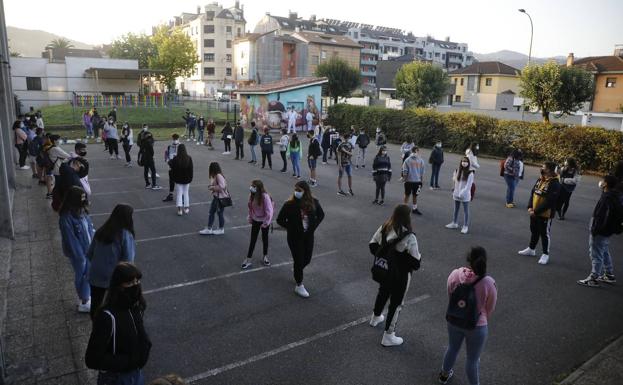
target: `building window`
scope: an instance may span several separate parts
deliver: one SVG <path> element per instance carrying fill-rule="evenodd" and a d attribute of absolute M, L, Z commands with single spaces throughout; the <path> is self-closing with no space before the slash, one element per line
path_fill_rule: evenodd
<path fill-rule="evenodd" d="M 226 48 L 232 48 L 232 42 L 231 40 L 227 40 L 226 43 Z"/>
<path fill-rule="evenodd" d="M 312 61 L 310 62 L 315 63 L 319 63 L 319 56 L 315 55 L 312 55 Z"/>
<path fill-rule="evenodd" d="M 215 57 L 214 53 L 205 53 L 204 56 L 204 61 L 207 62 L 214 62 Z"/>
<path fill-rule="evenodd" d="M 455 102 L 461 102 L 461 96 L 459 95 L 455 95 Z"/>
<path fill-rule="evenodd" d="M 446 55 L 444 54 L 443 53 L 441 57 L 443 61 L 444 60 L 446 59 Z"/>
<path fill-rule="evenodd" d="M 613 78 L 607 78 L 606 81 L 606 88 L 614 88 L 616 83 L 616 78 L 612 77 Z"/>
<path fill-rule="evenodd" d="M 226 62 L 231 62 L 232 60 L 232 55 L 230 54 L 226 54 Z"/>
<path fill-rule="evenodd" d="M 240 75 L 243 76 L 245 75 L 245 68 L 243 67 L 241 67 L 240 71 Z"/>
<path fill-rule="evenodd" d="M 214 39 L 204 39 L 204 47 L 209 48 L 214 47 Z"/>
<path fill-rule="evenodd" d="M 454 84 L 457 84 L 458 80 L 458 78 L 454 78 Z"/>
<path fill-rule="evenodd" d="M 226 31 L 227 33 L 231 33 L 232 31 L 232 27 L 230 26 L 226 26 Z"/>
<path fill-rule="evenodd" d="M 226 76 L 232 76 L 232 69 L 230 68 L 226 68 Z"/>
<path fill-rule="evenodd" d="M 42 90 L 41 79 L 40 77 L 26 77 L 26 80 L 27 90 Z"/>
<path fill-rule="evenodd" d="M 464 78 L 461 78 L 460 81 L 460 86 L 463 86 L 464 84 Z"/>
<path fill-rule="evenodd" d="M 436 52 L 435 55 L 435 57 L 438 57 L 436 58 L 440 57 L 440 53 L 438 52 Z"/>
<path fill-rule="evenodd" d="M 212 21 L 214 19 L 215 15 L 215 11 L 207 11 L 206 14 L 206 19 L 210 21 Z"/>
<path fill-rule="evenodd" d="M 492 78 L 486 78 L 485 81 L 485 85 L 488 86 L 492 86 Z"/>
<path fill-rule="evenodd" d="M 358 38 L 359 33 L 357 32 L 353 32 L 353 35 L 355 39 L 359 39 Z"/>
<path fill-rule="evenodd" d="M 213 76 L 215 73 L 215 68 L 213 67 L 204 67 L 204 75 L 211 76 Z"/>
<path fill-rule="evenodd" d="M 215 31 L 215 26 L 211 24 L 206 24 L 208 25 L 204 25 L 203 30 L 204 28 L 204 34 L 214 33 Z"/>
<path fill-rule="evenodd" d="M 476 76 L 468 76 L 467 89 L 469 91 L 474 91 L 475 89 L 475 84 Z"/>
<path fill-rule="evenodd" d="M 326 59 L 327 55 L 327 52 L 323 50 L 322 52 L 321 50 L 321 59 Z"/>
<path fill-rule="evenodd" d="M 241 37 L 241 28 L 237 28 L 237 37 Z"/>

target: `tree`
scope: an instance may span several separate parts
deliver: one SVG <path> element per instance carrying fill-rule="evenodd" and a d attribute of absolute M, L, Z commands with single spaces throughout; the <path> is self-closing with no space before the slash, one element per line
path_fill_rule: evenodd
<path fill-rule="evenodd" d="M 157 52 L 155 46 L 150 37 L 144 34 L 138 34 L 128 33 L 127 35 L 123 35 L 120 39 L 113 41 L 109 54 L 111 58 L 126 59 L 133 59 L 138 60 L 139 68 L 148 68 L 150 58 L 156 56 Z"/>
<path fill-rule="evenodd" d="M 21 53 L 16 51 L 10 51 L 10 57 L 21 57 Z"/>
<path fill-rule="evenodd" d="M 60 37 L 62 38 L 53 39 L 46 47 L 46 48 L 57 49 L 63 49 L 74 48 L 74 45 L 70 43 L 72 42 L 70 40 Z"/>
<path fill-rule="evenodd" d="M 351 92 L 360 85 L 360 73 L 358 69 L 352 67 L 345 61 L 336 57 L 332 57 L 329 61 L 321 64 L 317 67 L 316 76 L 328 78 L 328 84 L 326 88 L 328 95 L 334 99 L 334 103 L 337 104 L 339 97 L 346 97 L 350 96 Z"/>
<path fill-rule="evenodd" d="M 395 76 L 394 82 L 396 89 L 397 97 L 405 100 L 407 104 L 418 107 L 424 107 L 438 102 L 441 97 L 448 93 L 449 80 L 447 75 L 441 68 L 430 63 L 420 62 L 412 62 L 402 66 Z"/>
<path fill-rule="evenodd" d="M 584 69 L 576 67 L 563 67 L 555 62 L 551 61 L 542 65 L 531 65 L 523 69 L 520 80 L 521 96 L 527 99 L 527 105 L 540 110 L 544 121 L 548 123 L 550 113 L 557 111 L 561 115 L 573 113 L 582 107 L 583 103 L 591 99 L 593 88 L 593 76 Z"/>
<path fill-rule="evenodd" d="M 196 64 L 200 62 L 197 55 L 196 48 L 190 38 L 179 29 L 170 30 L 165 26 L 159 26 L 155 32 L 151 40 L 157 53 L 153 56 L 149 57 L 149 64 L 150 68 L 164 70 L 165 74 L 159 75 L 161 81 L 171 90 L 175 88 L 175 81 L 177 77 L 187 77 L 192 75 Z"/>

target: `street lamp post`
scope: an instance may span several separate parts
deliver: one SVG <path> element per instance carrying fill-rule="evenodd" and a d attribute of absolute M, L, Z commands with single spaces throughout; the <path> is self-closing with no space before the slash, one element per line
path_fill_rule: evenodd
<path fill-rule="evenodd" d="M 533 38 L 533 23 L 531 17 L 526 11 L 525 9 L 518 9 L 518 11 L 527 15 L 530 21 L 531 28 L 530 43 L 529 50 L 528 61 L 527 65 L 529 66 L 531 63 L 531 54 Z M 522 102 L 522 108 L 521 119 L 523 122 L 524 118 L 525 104 L 526 103 Z"/>

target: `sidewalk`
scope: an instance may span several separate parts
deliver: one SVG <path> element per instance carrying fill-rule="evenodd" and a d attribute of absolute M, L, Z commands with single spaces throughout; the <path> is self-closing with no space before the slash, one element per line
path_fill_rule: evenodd
<path fill-rule="evenodd" d="M 44 199 L 45 189 L 32 180 L 30 172 L 18 171 L 16 176 L 18 186 L 15 195 L 14 213 L 16 232 L 16 240 L 0 240 L 0 294 L 3 299 L 0 303 L 0 331 L 2 335 L 7 384 L 46 384 L 81 385 L 94 383 L 94 372 L 85 368 L 83 359 L 91 327 L 88 315 L 78 314 L 76 310 L 77 299 L 73 283 L 73 274 L 70 264 L 61 251 L 58 215 L 49 208 L 50 201 Z M 6 314 L 4 306 L 6 297 Z"/>
<path fill-rule="evenodd" d="M 563 380 L 559 385 L 618 385 L 623 384 L 623 335 L 615 340 Z"/>

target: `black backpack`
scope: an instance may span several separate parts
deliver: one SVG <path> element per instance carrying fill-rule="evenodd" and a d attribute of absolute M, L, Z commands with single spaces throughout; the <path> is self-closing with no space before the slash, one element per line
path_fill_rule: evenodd
<path fill-rule="evenodd" d="M 386 234 L 382 233 L 381 245 L 374 255 L 374 261 L 371 270 L 373 280 L 379 283 L 385 283 L 390 277 L 390 272 L 391 268 L 396 261 L 393 261 L 396 253 L 395 246 L 412 233 L 410 232 L 405 232 L 402 237 L 398 237 L 390 242 L 387 243 Z"/>
<path fill-rule="evenodd" d="M 37 157 L 40 153 L 43 146 L 43 142 L 40 138 L 36 137 L 34 138 L 28 142 L 28 152 L 30 156 L 32 156 Z"/>
<path fill-rule="evenodd" d="M 475 285 L 486 276 L 482 276 L 471 284 L 459 284 L 451 294 L 446 314 L 446 320 L 453 325 L 463 329 L 472 330 L 475 328 L 480 315 L 478 311 L 478 305 L 475 290 Z"/>

